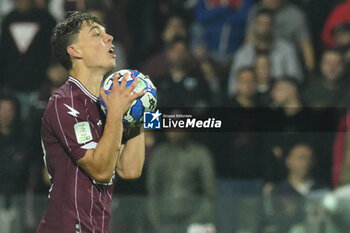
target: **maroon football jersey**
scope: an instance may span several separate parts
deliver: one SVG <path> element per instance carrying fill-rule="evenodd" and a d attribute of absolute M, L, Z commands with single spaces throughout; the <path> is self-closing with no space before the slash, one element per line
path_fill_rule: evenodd
<path fill-rule="evenodd" d="M 36 232 L 41 233 L 104 233 L 109 232 L 109 222 L 111 214 L 111 206 L 114 177 L 109 184 L 99 184 L 92 179 L 84 170 L 77 165 L 76 161 L 83 157 L 88 149 L 95 149 L 103 132 L 105 117 L 96 98 L 76 79 L 69 77 L 68 81 L 63 85 L 52 95 L 42 119 L 42 127 L 41 131 L 44 155 L 44 160 L 50 175 L 51 185 L 47 206 L 43 217 Z"/>

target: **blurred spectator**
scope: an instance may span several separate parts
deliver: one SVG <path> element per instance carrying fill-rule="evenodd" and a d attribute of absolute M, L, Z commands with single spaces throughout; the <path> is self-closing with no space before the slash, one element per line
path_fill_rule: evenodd
<path fill-rule="evenodd" d="M 272 89 L 271 94 L 273 105 L 277 107 L 271 115 L 271 119 L 267 123 L 271 122 L 271 133 L 263 138 L 263 152 L 265 157 L 264 172 L 265 180 L 274 182 L 279 181 L 286 176 L 286 169 L 284 164 L 284 160 L 290 147 L 297 142 L 301 141 L 309 143 L 313 137 L 306 132 L 313 132 L 314 126 L 310 122 L 310 112 L 303 107 L 300 96 L 298 86 L 294 80 L 290 78 L 286 78 L 283 80 L 277 80 Z"/>
<path fill-rule="evenodd" d="M 111 35 L 116 35 L 124 45 L 126 50 L 126 54 L 128 54 L 128 63 L 133 67 L 139 67 L 144 59 L 150 55 L 154 50 L 154 46 L 156 47 L 160 45 L 160 37 L 157 33 L 157 27 L 159 23 L 163 23 L 163 21 L 156 17 L 158 12 L 155 6 L 157 1 L 122 0 L 117 0 L 115 3 L 114 11 L 111 16 L 113 24 L 118 27 L 115 33 Z M 123 8 L 118 9 L 119 5 Z"/>
<path fill-rule="evenodd" d="M 214 64 L 214 62 L 207 56 L 205 55 L 201 57 L 196 57 L 198 60 L 201 72 L 202 72 L 204 78 L 210 89 L 211 93 L 211 106 L 216 107 L 221 106 L 222 102 L 222 100 L 225 96 L 225 93 L 222 92 L 221 88 L 223 88 L 222 85 L 224 80 L 220 78 L 220 73 L 221 73 L 218 69 L 219 67 Z"/>
<path fill-rule="evenodd" d="M 254 21 L 257 13 L 260 9 L 265 8 L 272 10 L 275 16 L 274 35 L 276 38 L 283 39 L 293 44 L 294 47 L 299 51 L 302 56 L 305 66 L 308 71 L 313 71 L 314 67 L 314 55 L 312 42 L 305 15 L 303 11 L 302 11 L 288 0 L 262 0 L 261 3 L 257 3 L 251 10 L 249 14 L 249 18 L 247 39 L 249 42 L 252 38 L 254 33 Z"/>
<path fill-rule="evenodd" d="M 314 163 L 314 151 L 310 145 L 302 143 L 298 143 L 293 146 L 286 157 L 285 162 L 287 169 L 287 178 L 274 187 L 272 194 L 272 208 L 273 212 L 269 219 L 270 223 L 265 226 L 266 229 L 270 228 L 274 228 L 276 233 L 281 232 L 294 232 L 296 229 L 303 230 L 302 232 L 306 232 L 305 224 L 306 222 L 306 210 L 305 205 L 307 196 L 313 191 L 325 188 L 325 186 L 315 180 L 312 174 Z M 266 233 L 271 231 L 262 231 Z"/>
<path fill-rule="evenodd" d="M 274 194 L 292 194 L 293 191 L 303 196 L 307 195 L 311 191 L 325 186 L 315 179 L 312 172 L 315 160 L 314 152 L 311 146 L 307 144 L 300 143 L 293 146 L 289 152 L 287 156 L 285 161 L 287 169 L 287 179 L 283 181 L 274 188 Z"/>
<path fill-rule="evenodd" d="M 64 4 L 65 0 L 34 0 L 37 7 L 41 9 L 48 10 L 53 17 L 58 21 L 59 21 L 63 20 L 66 15 L 66 13 L 64 9 Z"/>
<path fill-rule="evenodd" d="M 154 149 L 157 147 L 159 139 L 155 136 L 157 136 L 154 132 L 150 131 L 145 131 L 145 135 L 146 155 L 143 170 L 141 177 L 136 180 L 131 180 L 117 179 L 115 187 L 115 191 L 117 194 L 138 195 L 145 195 L 149 192 L 147 192 L 146 182 L 149 166 L 152 160 Z"/>
<path fill-rule="evenodd" d="M 212 98 L 212 94 L 207 82 L 204 78 L 199 68 L 199 66 L 193 58 L 185 41 L 181 39 L 176 39 L 168 46 L 167 55 L 170 64 L 166 75 L 159 80 L 156 84 L 158 92 L 159 106 L 174 107 L 201 107 L 210 106 Z"/>
<path fill-rule="evenodd" d="M 63 1 L 63 5 L 66 12 L 66 14 L 70 14 L 72 12 L 77 10 L 79 11 L 83 11 L 89 8 L 89 6 L 93 5 L 97 6 L 96 2 L 97 3 L 101 4 L 101 5 L 110 7 L 111 3 L 111 0 L 61 0 L 59 1 Z M 35 0 L 38 1 L 47 1 L 45 0 Z"/>
<path fill-rule="evenodd" d="M 234 92 L 234 87 L 235 87 L 237 71 L 244 66 L 252 66 L 258 54 L 265 54 L 269 56 L 271 64 L 271 73 L 273 77 L 279 79 L 286 75 L 291 76 L 300 81 L 303 79 L 302 70 L 298 61 L 295 50 L 289 42 L 274 37 L 273 33 L 274 23 L 273 13 L 269 10 L 265 9 L 260 9 L 255 15 L 253 27 L 253 36 L 252 40 L 238 49 L 234 56 L 229 79 L 228 90 L 231 96 Z"/>
<path fill-rule="evenodd" d="M 334 36 L 333 31 L 338 25 L 345 22 L 350 23 L 350 13 L 349 15 L 350 9 L 350 1 L 346 0 L 344 2 L 335 7 L 329 15 L 324 25 L 323 31 L 322 34 L 322 40 L 325 46 L 328 47 L 334 47 L 335 45 L 335 40 Z"/>
<path fill-rule="evenodd" d="M 277 108 L 273 110 L 270 121 L 266 122 L 270 124 L 270 135 L 263 138 L 263 142 L 264 146 L 263 151 L 266 156 L 265 173 L 264 171 L 266 181 L 280 181 L 286 174 L 284 163 L 284 159 L 288 150 L 296 143 L 302 142 L 309 144 L 315 148 L 316 161 L 315 172 L 315 176 L 320 180 L 327 184 L 330 180 L 331 162 L 331 152 L 330 150 L 333 140 L 335 128 L 334 123 L 336 119 L 337 112 L 333 109 L 318 109 L 306 108 L 302 103 L 298 86 L 293 79 L 280 80 L 275 83 L 271 93 L 273 103 Z"/>
<path fill-rule="evenodd" d="M 68 79 L 68 72 L 58 63 L 51 63 L 46 72 L 46 79 L 39 88 L 37 97 L 30 105 L 29 115 L 25 123 L 27 125 L 26 129 L 26 151 L 28 151 L 29 159 L 27 163 L 28 171 L 29 169 L 26 197 L 26 206 L 25 210 L 26 218 L 26 227 L 29 232 L 34 232 L 40 219 L 40 216 L 36 215 L 35 208 L 35 195 L 47 195 L 50 185 L 49 175 L 43 160 L 43 150 L 42 148 L 40 131 L 41 125 L 41 119 L 50 97 L 57 89 L 61 85 Z"/>
<path fill-rule="evenodd" d="M 58 63 L 52 63 L 48 68 L 46 72 L 46 77 L 47 77 L 39 89 L 37 98 L 30 104 L 30 108 L 28 118 L 26 122 L 26 141 L 28 142 L 28 146 L 27 151 L 29 151 L 30 157 L 30 162 L 28 165 L 30 173 L 30 178 L 28 186 L 29 186 L 31 191 L 35 193 L 47 194 L 48 190 L 48 184 L 43 176 L 43 171 L 45 175 L 46 169 L 43 160 L 43 154 L 41 142 L 40 127 L 41 129 L 41 119 L 44 112 L 49 99 L 54 92 L 61 85 L 67 80 L 68 76 L 68 72 Z"/>
<path fill-rule="evenodd" d="M 34 232 L 40 219 L 40 216 L 36 215 L 35 208 L 35 195 L 47 195 L 50 185 L 49 175 L 43 160 L 43 154 L 40 131 L 41 123 L 41 119 L 49 99 L 54 91 L 67 80 L 68 72 L 59 63 L 52 63 L 48 68 L 46 72 L 46 78 L 39 88 L 37 97 L 29 104 L 29 114 L 25 122 L 26 126 L 25 131 L 26 150 L 28 153 L 28 160 L 26 164 L 28 171 L 28 177 L 26 194 L 25 221 L 27 232 Z"/>
<path fill-rule="evenodd" d="M 166 24 L 168 20 L 174 16 L 179 16 L 184 22 L 187 26 L 191 21 L 193 17 L 193 10 L 195 3 L 196 5 L 197 0 L 159 0 L 155 0 L 152 7 L 153 8 L 152 17 L 152 27 L 154 31 L 153 40 L 153 46 L 157 49 L 160 44 L 161 40 L 163 40 L 162 35 Z"/>
<path fill-rule="evenodd" d="M 51 50 L 49 40 L 52 28 L 55 26 L 55 21 L 51 15 L 45 10 L 36 8 L 33 0 L 15 0 L 15 9 L 6 16 L 2 25 L 2 32 L 0 40 L 0 63 L 2 64 L 0 70 L 0 76 L 4 86 L 10 92 L 14 91 L 21 104 L 21 114 L 24 120 L 28 115 L 30 102 L 35 98 L 37 88 L 39 87 L 45 78 L 45 73 L 50 61 L 50 54 Z"/>
<path fill-rule="evenodd" d="M 303 94 L 306 105 L 310 107 L 338 107 L 346 105 L 346 99 L 347 91 L 348 87 L 346 81 L 343 76 L 344 70 L 344 64 L 342 54 L 337 50 L 333 49 L 329 49 L 323 52 L 321 61 L 320 68 L 321 73 L 319 78 L 315 79 L 311 84 L 306 87 Z"/>
<path fill-rule="evenodd" d="M 157 5 L 156 5 L 158 9 L 157 11 L 159 12 L 158 19 L 162 19 L 166 18 L 170 15 L 179 14 L 183 14 L 183 18 L 187 21 L 191 16 L 190 14 L 192 13 L 191 10 L 194 6 L 195 5 L 197 0 L 193 1 L 194 0 L 157 0 Z"/>
<path fill-rule="evenodd" d="M 236 93 L 234 97 L 229 99 L 228 107 L 239 108 L 249 108 L 258 107 L 258 99 L 259 101 L 257 94 L 257 79 L 256 74 L 253 68 L 249 67 L 243 67 L 238 71 L 237 78 L 237 82 L 235 87 L 236 89 L 235 93 Z"/>
<path fill-rule="evenodd" d="M 48 5 L 47 7 L 50 12 L 55 19 L 57 20 L 55 21 L 62 21 L 65 17 L 64 4 L 64 0 L 48 0 Z"/>
<path fill-rule="evenodd" d="M 271 92 L 271 96 L 273 101 L 273 105 L 276 107 L 281 108 L 282 111 L 285 116 L 294 116 L 304 109 L 301 107 L 303 107 L 299 91 L 299 86 L 295 81 L 293 78 L 285 77 L 284 79 L 276 81 Z"/>
<path fill-rule="evenodd" d="M 60 21 L 64 19 L 66 13 L 64 9 L 64 1 L 66 0 L 33 0 L 35 5 L 39 8 L 48 10 L 57 21 Z M 7 15 L 9 12 L 13 10 L 15 4 L 13 3 L 16 1 L 10 0 L 1 0 L 0 3 L 0 25 L 2 20 L 3 16 Z"/>
<path fill-rule="evenodd" d="M 157 80 L 166 76 L 169 71 L 170 65 L 169 57 L 168 48 L 174 41 L 178 40 L 182 40 L 186 41 L 188 38 L 188 34 L 187 29 L 183 20 L 180 16 L 175 15 L 170 17 L 167 22 L 164 30 L 162 35 L 162 39 L 164 48 L 158 53 L 153 56 L 145 63 L 141 69 L 144 73 L 149 75 L 152 80 Z M 198 66 L 194 67 L 200 72 L 201 70 L 202 75 L 206 81 L 211 91 L 214 95 L 212 101 L 211 101 L 214 106 L 219 106 L 221 103 L 221 98 L 220 83 L 219 76 L 211 60 L 203 50 L 203 54 L 197 54 L 196 58 L 191 55 L 193 62 L 192 66 Z"/>
<path fill-rule="evenodd" d="M 271 102 L 270 93 L 272 87 L 272 83 L 273 81 L 271 75 L 271 66 L 270 61 L 268 56 L 263 54 L 261 54 L 256 56 L 254 67 L 257 79 L 257 89 L 261 106 L 265 107 L 270 105 Z"/>
<path fill-rule="evenodd" d="M 2 20 L 5 15 L 6 15 L 13 9 L 14 5 L 13 1 L 11 0 L 3 0 L 1 1 L 0 2 L 0 23 L 2 23 Z M 0 35 L 1 33 L 1 27 L 0 29 Z"/>
<path fill-rule="evenodd" d="M 135 180 L 131 180 L 117 179 L 114 187 L 114 193 L 119 197 L 125 196 L 129 200 L 133 201 L 120 201 L 117 209 L 126 210 L 111 224 L 118 227 L 118 233 L 143 232 L 149 232 L 150 226 L 147 209 L 147 203 L 144 202 L 144 198 L 148 195 L 147 184 L 147 176 L 149 173 L 149 168 L 152 161 L 154 149 L 157 148 L 158 140 L 155 133 L 151 131 L 145 131 L 145 142 L 146 148 L 144 165 L 141 177 Z M 142 203 L 137 202 L 138 199 L 142 201 Z M 137 209 L 137 211 L 133 210 Z"/>
<path fill-rule="evenodd" d="M 65 18 L 64 3 L 65 0 L 33 0 L 36 6 L 41 9 L 45 9 L 49 11 L 54 17 L 56 20 L 60 21 Z M 0 2 L 0 18 L 1 20 L 1 16 L 6 15 L 14 8 L 14 1 L 10 0 L 3 0 L 1 1 Z"/>
<path fill-rule="evenodd" d="M 8 96 L 0 96 L 0 144 L 1 142 L 0 151 L 1 161 L 0 178 L 1 182 L 0 191 L 1 194 L 6 196 L 7 200 L 7 205 L 9 205 L 11 196 L 16 193 L 23 193 L 26 187 L 25 170 L 25 155 L 23 146 L 24 139 L 20 119 L 19 106 L 18 102 L 14 97 Z"/>
<path fill-rule="evenodd" d="M 227 66 L 231 60 L 232 56 L 242 43 L 244 38 L 245 25 L 249 10 L 253 4 L 253 0 L 230 1 L 204 0 L 198 0 L 196 7 L 195 7 L 191 38 L 193 42 L 191 46 L 193 51 L 201 49 L 207 49 L 209 56 L 217 62 Z"/>
<path fill-rule="evenodd" d="M 257 91 L 257 82 L 256 75 L 253 68 L 247 67 L 241 69 L 238 74 L 236 89 L 236 93 L 234 97 L 228 100 L 227 107 L 231 108 L 232 116 L 232 122 L 235 122 L 236 127 L 233 133 L 225 134 L 224 139 L 226 143 L 224 151 L 218 162 L 222 165 L 218 169 L 220 176 L 231 179 L 245 179 L 260 178 L 261 176 L 259 145 L 259 137 L 253 132 L 257 132 L 257 119 L 253 113 L 259 106 Z"/>
<path fill-rule="evenodd" d="M 321 54 L 322 50 L 324 47 L 322 42 L 320 39 L 322 34 L 322 30 L 325 22 L 329 14 L 330 10 L 340 2 L 343 0 L 331 0 L 333 1 L 325 0 L 291 0 L 289 1 L 295 4 L 302 9 L 306 16 L 307 22 L 308 22 L 312 40 L 313 41 L 312 45 L 314 49 L 315 57 L 315 65 L 319 61 Z"/>
<path fill-rule="evenodd" d="M 34 0 L 36 6 L 41 9 L 48 9 L 49 4 L 50 0 Z"/>
<path fill-rule="evenodd" d="M 218 140 L 214 143 L 219 145 L 215 151 L 215 160 L 217 167 L 219 190 L 219 204 L 218 208 L 221 210 L 231 210 L 227 213 L 220 211 L 219 215 L 220 222 L 218 226 L 218 232 L 226 233 L 231 232 L 254 232 L 256 225 L 250 223 L 255 222 L 258 206 L 255 202 L 254 198 L 260 194 L 263 182 L 262 177 L 262 169 L 263 159 L 260 152 L 260 142 L 262 134 L 257 132 L 260 119 L 259 110 L 260 101 L 257 91 L 257 78 L 253 67 L 243 67 L 238 71 L 236 90 L 236 94 L 227 101 L 226 106 L 225 113 L 230 116 L 230 122 L 233 124 L 232 131 L 216 135 L 211 141 Z M 248 211 L 240 212 L 250 206 Z M 246 200 L 247 195 L 253 200 Z M 247 215 L 251 216 L 251 219 L 246 219 Z M 239 198 L 238 201 L 233 197 Z"/>
<path fill-rule="evenodd" d="M 165 45 L 173 40 L 174 38 L 179 37 L 185 39 L 189 38 L 188 37 L 188 34 L 186 26 L 184 20 L 179 16 L 176 15 L 172 16 L 168 19 L 165 27 L 162 34 L 162 38 L 164 45 Z"/>
<path fill-rule="evenodd" d="M 332 34 L 334 37 L 334 44 L 336 48 L 344 49 L 345 48 L 349 46 L 350 46 L 350 22 L 343 22 L 345 23 L 341 23 L 334 28 Z"/>
<path fill-rule="evenodd" d="M 115 8 L 113 14 L 115 14 L 113 22 L 122 21 L 130 32 L 129 43 L 130 47 L 123 43 L 129 56 L 129 63 L 134 67 L 139 68 L 150 55 L 162 49 L 162 34 L 169 17 L 176 15 L 180 16 L 187 24 L 191 17 L 190 9 L 192 4 L 182 0 L 160 0 L 150 1 L 128 0 L 114 0 Z M 124 37 L 125 31 L 124 29 L 120 36 Z M 118 16 L 122 15 L 122 19 Z M 124 9 L 120 9 L 121 6 Z"/>
<path fill-rule="evenodd" d="M 181 38 L 185 40 L 187 39 L 187 30 L 182 19 L 178 16 L 171 16 L 167 21 L 161 37 L 163 42 L 163 49 L 156 54 L 148 58 L 146 63 L 142 66 L 140 70 L 144 73 L 150 76 L 152 80 L 157 80 L 167 74 L 170 65 L 169 60 L 167 54 L 167 47 L 177 38 Z"/>
<path fill-rule="evenodd" d="M 212 202 L 215 196 L 215 178 L 212 159 L 210 154 L 205 146 L 193 142 L 189 135 L 181 131 L 168 131 L 166 135 L 168 141 L 155 148 L 149 168 L 147 177 L 148 189 L 150 197 L 150 215 L 151 221 L 157 232 L 166 232 L 170 233 L 185 232 L 187 227 L 193 223 L 207 223 L 213 221 L 213 216 Z"/>

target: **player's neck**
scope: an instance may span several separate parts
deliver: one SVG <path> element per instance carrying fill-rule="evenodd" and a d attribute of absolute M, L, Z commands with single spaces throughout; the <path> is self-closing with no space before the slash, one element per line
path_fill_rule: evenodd
<path fill-rule="evenodd" d="M 70 75 L 80 81 L 87 90 L 92 94 L 97 97 L 99 96 L 100 86 L 105 72 L 100 70 L 96 70 L 84 68 L 80 68 L 74 67 L 69 73 Z"/>

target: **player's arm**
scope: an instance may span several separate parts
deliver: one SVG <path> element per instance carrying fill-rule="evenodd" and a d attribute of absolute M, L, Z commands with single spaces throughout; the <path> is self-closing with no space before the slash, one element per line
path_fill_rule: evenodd
<path fill-rule="evenodd" d="M 121 151 L 120 155 L 116 164 L 116 171 L 121 178 L 128 179 L 135 179 L 141 176 L 143 166 L 145 158 L 145 138 L 143 129 L 142 125 L 138 127 L 134 127 L 130 129 L 128 136 L 128 140 L 125 145 Z"/>
<path fill-rule="evenodd" d="M 115 165 L 119 157 L 121 149 L 121 144 L 123 128 L 122 120 L 123 116 L 130 106 L 133 101 L 144 94 L 144 92 L 136 94 L 131 94 L 139 79 L 135 79 L 133 83 L 128 87 L 126 87 L 126 77 L 123 77 L 121 85 L 114 85 L 109 95 L 106 95 L 102 88 L 100 93 L 106 105 L 108 112 L 103 134 L 96 147 L 94 150 L 87 150 L 84 156 L 76 162 L 94 179 L 99 182 L 109 182 L 115 171 Z M 114 83 L 118 83 L 116 76 Z"/>

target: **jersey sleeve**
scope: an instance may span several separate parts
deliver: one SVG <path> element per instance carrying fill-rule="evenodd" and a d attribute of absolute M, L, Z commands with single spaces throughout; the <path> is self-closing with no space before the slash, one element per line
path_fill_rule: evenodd
<path fill-rule="evenodd" d="M 91 123 L 88 118 L 86 111 L 86 107 L 83 101 L 76 101 L 74 102 L 71 98 L 53 97 L 45 115 L 44 116 L 43 120 L 46 121 L 46 127 L 50 127 L 52 132 L 58 139 L 72 159 L 76 161 L 83 157 L 88 149 L 95 149 L 97 145 L 98 141 L 97 135 L 93 134 Z"/>

